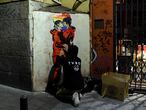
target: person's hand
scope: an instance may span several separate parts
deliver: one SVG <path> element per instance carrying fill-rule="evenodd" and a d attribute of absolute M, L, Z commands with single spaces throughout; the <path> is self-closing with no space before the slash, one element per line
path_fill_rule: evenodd
<path fill-rule="evenodd" d="M 63 49 L 66 51 L 68 51 L 68 45 L 67 44 L 63 44 Z"/>
<path fill-rule="evenodd" d="M 65 56 L 64 50 L 62 48 L 59 54 L 59 56 Z"/>

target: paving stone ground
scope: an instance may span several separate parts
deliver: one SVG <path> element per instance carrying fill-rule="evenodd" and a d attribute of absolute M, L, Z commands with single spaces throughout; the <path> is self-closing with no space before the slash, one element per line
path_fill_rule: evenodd
<path fill-rule="evenodd" d="M 0 110 L 20 110 L 20 97 L 24 95 L 27 96 L 28 100 L 28 110 L 146 110 L 146 95 L 136 93 L 132 94 L 122 102 L 114 99 L 112 99 L 105 97 L 104 98 L 99 95 L 96 91 L 93 91 L 84 95 L 81 100 L 81 103 L 79 107 L 75 107 L 70 104 L 62 102 L 51 95 L 44 92 L 30 92 L 18 89 L 13 88 L 6 86 L 0 85 Z"/>

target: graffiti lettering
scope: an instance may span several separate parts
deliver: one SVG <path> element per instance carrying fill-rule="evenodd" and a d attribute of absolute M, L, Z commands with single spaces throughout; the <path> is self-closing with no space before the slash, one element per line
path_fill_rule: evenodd
<path fill-rule="evenodd" d="M 106 20 L 105 23 L 105 30 L 109 30 L 107 29 L 112 28 L 112 20 Z"/>
<path fill-rule="evenodd" d="M 112 38 L 112 33 L 109 31 L 104 31 L 106 30 L 102 31 L 101 31 L 97 34 L 98 38 L 97 47 L 104 52 L 104 53 L 109 52 L 109 47 L 108 49 L 109 45 L 111 45 L 110 40 L 111 36 Z"/>
<path fill-rule="evenodd" d="M 96 45 L 97 51 L 101 51 L 105 54 L 108 52 L 110 52 L 109 45 L 111 45 L 111 43 L 112 33 L 110 29 L 111 29 L 112 25 L 112 20 L 107 20 L 105 23 L 105 29 L 101 31 L 98 32 L 95 38 L 96 38 L 96 42 L 97 41 L 95 45 Z"/>

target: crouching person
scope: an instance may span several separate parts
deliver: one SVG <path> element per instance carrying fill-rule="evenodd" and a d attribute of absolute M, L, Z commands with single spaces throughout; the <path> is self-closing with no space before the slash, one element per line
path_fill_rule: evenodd
<path fill-rule="evenodd" d="M 68 53 L 66 58 L 61 61 L 63 66 L 63 84 L 61 88 L 56 92 L 56 97 L 61 100 L 63 101 L 70 102 L 75 106 L 79 106 L 80 102 L 80 92 L 84 85 L 83 76 L 82 78 L 81 69 L 81 59 L 77 57 L 78 51 L 78 47 L 74 45 L 72 46 L 68 49 Z"/>

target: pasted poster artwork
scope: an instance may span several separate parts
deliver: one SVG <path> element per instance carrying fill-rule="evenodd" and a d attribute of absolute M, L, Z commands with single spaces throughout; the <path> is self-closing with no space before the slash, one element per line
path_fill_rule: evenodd
<path fill-rule="evenodd" d="M 53 48 L 53 54 L 52 56 L 54 65 L 53 66 L 50 72 L 50 76 L 52 80 L 57 81 L 55 80 L 60 79 L 61 75 L 62 77 L 61 72 L 62 74 L 61 70 L 61 66 L 62 62 L 66 56 L 67 51 L 68 53 L 68 49 L 73 43 L 73 42 L 75 35 L 75 27 L 71 25 L 72 21 L 72 19 L 69 13 L 64 12 L 64 13 L 57 14 L 54 16 L 53 17 L 54 28 L 50 30 L 51 36 L 52 34 Z"/>
<path fill-rule="evenodd" d="M 65 13 L 61 13 L 57 14 L 54 16 L 53 17 L 54 28 L 50 30 L 51 36 L 52 34 L 53 48 L 53 63 L 56 63 L 56 60 L 57 56 L 65 56 L 65 52 L 68 50 L 68 46 L 72 44 L 75 36 L 75 27 L 71 25 L 72 21 L 72 19 L 69 13 L 63 12 Z"/>

